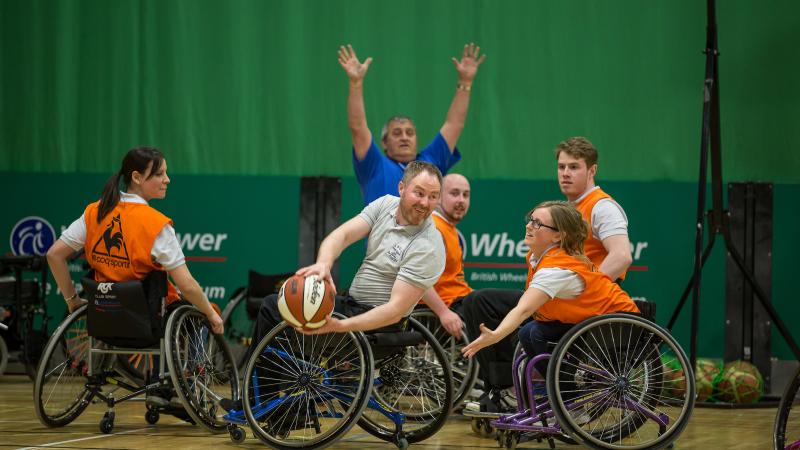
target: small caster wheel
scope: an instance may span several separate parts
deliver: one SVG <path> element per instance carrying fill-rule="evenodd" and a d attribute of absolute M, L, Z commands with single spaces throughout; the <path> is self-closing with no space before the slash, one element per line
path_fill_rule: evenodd
<path fill-rule="evenodd" d="M 489 419 L 481 419 L 482 424 L 481 428 L 482 432 L 482 436 L 486 437 L 490 437 L 494 434 L 495 430 L 491 424 Z"/>
<path fill-rule="evenodd" d="M 240 444 L 245 441 L 246 435 L 244 429 L 235 426 L 230 428 L 229 429 L 229 434 L 230 438 L 233 443 Z"/>
<path fill-rule="evenodd" d="M 105 434 L 109 434 L 113 430 L 114 424 L 114 412 L 110 412 L 112 413 L 106 412 L 100 422 L 99 427 L 101 432 Z"/>
<path fill-rule="evenodd" d="M 505 430 L 499 429 L 496 431 L 495 440 L 497 441 L 499 448 L 503 448 L 505 444 L 505 434 L 508 432 Z"/>
<path fill-rule="evenodd" d="M 145 414 L 145 419 L 147 423 L 152 425 L 156 424 L 159 420 L 160 419 L 160 415 L 158 411 L 153 409 L 149 409 Z"/>
<path fill-rule="evenodd" d="M 476 418 L 472 418 L 470 424 L 471 430 L 476 434 L 481 435 L 482 432 L 481 429 L 480 419 Z"/>
<path fill-rule="evenodd" d="M 397 442 L 397 446 L 398 450 L 407 450 L 409 447 L 409 443 L 407 439 L 405 438 L 399 438 Z"/>
<path fill-rule="evenodd" d="M 505 434 L 505 448 L 509 450 L 514 450 L 516 449 L 520 439 L 519 433 L 510 431 Z"/>

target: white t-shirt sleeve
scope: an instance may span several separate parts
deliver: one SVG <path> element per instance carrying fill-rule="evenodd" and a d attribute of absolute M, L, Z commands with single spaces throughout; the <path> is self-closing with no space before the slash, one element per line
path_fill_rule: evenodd
<path fill-rule="evenodd" d="M 83 214 L 76 220 L 61 234 L 60 239 L 71 248 L 76 251 L 79 251 L 85 244 L 87 232 L 84 215 Z"/>
<path fill-rule="evenodd" d="M 358 216 L 365 220 L 371 228 L 372 228 L 382 215 L 388 208 L 391 204 L 392 196 L 386 195 L 373 201 L 360 212 Z"/>
<path fill-rule="evenodd" d="M 433 243 L 432 247 L 424 246 L 414 250 L 405 255 L 397 274 L 397 278 L 415 286 L 426 290 L 435 285 L 445 268 L 445 248 L 439 232 L 435 230 Z"/>
<path fill-rule="evenodd" d="M 622 235 L 628 235 L 628 220 L 624 211 L 620 205 L 611 199 L 606 198 L 601 200 L 596 203 L 592 210 L 592 234 L 596 239 L 603 240 L 611 236 Z"/>
<path fill-rule="evenodd" d="M 159 263 L 165 270 L 171 270 L 185 264 L 185 259 L 174 229 L 169 223 L 163 227 L 161 231 L 157 236 L 151 250 L 151 255 L 155 261 Z"/>
<path fill-rule="evenodd" d="M 568 299 L 577 297 L 584 291 L 585 287 L 582 278 L 572 271 L 559 268 L 542 268 L 535 273 L 528 288 L 536 288 L 546 293 L 551 299 L 556 297 Z"/>

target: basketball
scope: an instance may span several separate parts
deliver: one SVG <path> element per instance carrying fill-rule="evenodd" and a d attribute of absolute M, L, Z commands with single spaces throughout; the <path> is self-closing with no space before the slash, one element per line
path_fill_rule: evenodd
<path fill-rule="evenodd" d="M 331 284 L 320 279 L 314 275 L 307 277 L 296 275 L 287 279 L 280 289 L 278 297 L 278 309 L 283 319 L 293 327 L 318 328 L 326 323 L 325 317 L 333 311 L 335 300 L 335 292 Z"/>
<path fill-rule="evenodd" d="M 764 385 L 763 379 L 757 368 L 753 365 L 744 361 L 735 361 L 726 364 L 720 376 L 716 386 L 721 401 L 733 403 L 752 403 L 758 400 L 762 396 Z"/>
<path fill-rule="evenodd" d="M 713 360 L 706 358 L 697 358 L 695 374 L 697 396 L 696 399 L 701 402 L 708 400 L 713 393 L 714 386 L 714 382 L 720 372 L 720 364 L 715 363 Z"/>
<path fill-rule="evenodd" d="M 663 382 L 664 390 L 663 394 L 669 396 L 676 397 L 680 397 L 684 395 L 686 387 L 686 381 L 683 369 L 674 357 L 670 355 L 662 355 L 661 359 L 662 365 Z"/>

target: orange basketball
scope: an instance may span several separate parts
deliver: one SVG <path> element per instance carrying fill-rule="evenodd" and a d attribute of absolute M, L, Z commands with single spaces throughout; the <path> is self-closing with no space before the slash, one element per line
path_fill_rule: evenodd
<path fill-rule="evenodd" d="M 306 277 L 295 275 L 286 280 L 279 292 L 278 299 L 278 309 L 283 319 L 294 327 L 319 328 L 326 323 L 325 317 L 333 311 L 335 300 L 335 292 L 331 284 L 320 279 L 314 275 Z"/>

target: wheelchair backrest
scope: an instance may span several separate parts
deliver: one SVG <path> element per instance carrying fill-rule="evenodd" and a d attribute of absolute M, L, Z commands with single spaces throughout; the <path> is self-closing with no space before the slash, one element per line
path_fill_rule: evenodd
<path fill-rule="evenodd" d="M 130 348 L 143 348 L 156 346 L 163 335 L 163 302 L 167 293 L 166 273 L 162 271 L 153 271 L 145 279 L 121 282 L 97 282 L 93 276 L 83 277 L 82 282 L 85 298 L 88 302 L 87 319 L 88 334 L 111 345 Z"/>
<path fill-rule="evenodd" d="M 255 320 L 258 315 L 258 311 L 265 297 L 270 294 L 277 293 L 285 281 L 287 279 L 294 275 L 294 273 L 288 273 L 265 275 L 255 271 L 251 270 L 248 273 L 248 282 L 246 296 L 247 301 L 246 308 L 248 316 L 251 320 Z"/>
<path fill-rule="evenodd" d="M 656 317 L 656 303 L 651 301 L 635 299 L 633 301 L 639 309 L 642 317 L 650 321 L 655 323 Z"/>

